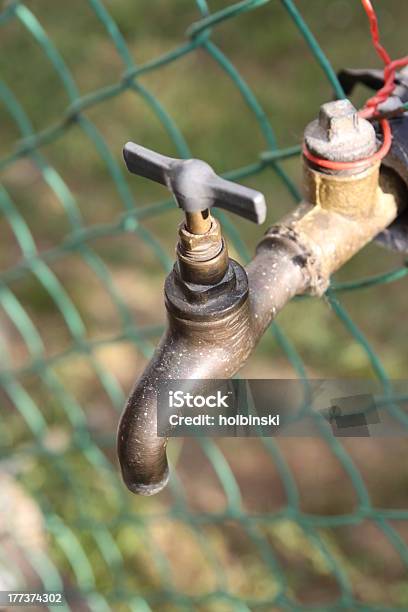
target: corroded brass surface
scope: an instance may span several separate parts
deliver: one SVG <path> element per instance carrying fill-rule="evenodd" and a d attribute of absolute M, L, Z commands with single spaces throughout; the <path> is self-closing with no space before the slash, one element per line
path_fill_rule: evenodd
<path fill-rule="evenodd" d="M 383 183 L 382 188 L 376 181 L 374 190 L 372 183 L 374 177 L 379 175 L 376 167 L 371 174 L 363 173 L 364 176 L 347 177 L 346 186 L 347 197 L 339 196 L 338 177 L 330 176 L 325 186 L 317 189 L 319 196 L 310 202 L 304 202 L 292 213 L 283 219 L 279 226 L 270 229 L 266 234 L 277 233 L 282 236 L 291 235 L 293 240 L 308 253 L 307 266 L 309 270 L 310 281 L 309 292 L 321 296 L 329 285 L 331 275 L 375 237 L 396 218 L 403 195 L 396 183 L 394 184 L 389 176 L 386 178 L 387 184 Z M 311 171 L 306 174 L 311 178 L 313 185 L 322 185 L 321 178 L 315 177 L 318 173 Z"/>
<path fill-rule="evenodd" d="M 304 134 L 305 143 L 309 151 L 319 158 L 328 160 L 348 162 L 368 158 L 374 154 L 377 148 L 375 129 L 371 122 L 361 117 L 350 101 L 345 99 L 328 102 L 321 106 L 318 118 L 307 125 Z"/>
<path fill-rule="evenodd" d="M 372 215 L 375 204 L 375 196 L 378 184 L 379 170 L 379 162 L 360 173 L 344 175 L 338 174 L 328 174 L 310 168 L 307 162 L 303 163 L 305 200 L 322 208 L 333 211 L 355 218 L 368 217 Z"/>

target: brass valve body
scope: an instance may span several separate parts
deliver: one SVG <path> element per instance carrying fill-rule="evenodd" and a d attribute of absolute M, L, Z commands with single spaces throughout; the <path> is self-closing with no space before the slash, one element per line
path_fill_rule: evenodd
<path fill-rule="evenodd" d="M 343 174 L 339 173 L 329 174 L 313 168 L 305 160 L 304 167 L 304 182 L 305 200 L 311 204 L 318 205 L 323 209 L 345 215 L 351 218 L 362 218 L 371 216 L 374 212 L 379 178 L 379 162 L 372 165 L 360 172 Z"/>

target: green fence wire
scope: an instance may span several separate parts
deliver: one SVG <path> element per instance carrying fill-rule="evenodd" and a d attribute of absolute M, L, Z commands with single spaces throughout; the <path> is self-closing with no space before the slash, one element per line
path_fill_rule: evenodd
<path fill-rule="evenodd" d="M 248 514 L 243 507 L 239 486 L 221 450 L 211 439 L 199 442 L 222 487 L 227 501 L 223 512 L 195 512 L 190 510 L 176 470 L 171 477 L 171 505 L 153 513 L 146 502 L 129 495 L 119 479 L 113 453 L 113 436 L 102 440 L 91 433 L 85 410 L 58 371 L 58 366 L 79 355 L 86 358 L 117 412 L 125 402 L 125 391 L 97 357 L 98 347 L 131 340 L 144 357 L 149 357 L 160 328 L 138 326 L 117 289 L 106 265 L 93 246 L 98 239 L 130 233 L 136 235 L 160 261 L 165 271 L 169 271 L 172 263 L 162 246 L 144 226 L 142 221 L 166 214 L 174 206 L 170 200 L 136 209 L 117 151 L 114 155 L 85 111 L 129 91 L 142 99 L 156 115 L 181 157 L 191 157 L 190 150 L 178 127 L 157 98 L 138 79 L 200 49 L 210 55 L 237 88 L 265 138 L 265 149 L 252 164 L 227 172 L 224 176 L 236 180 L 252 177 L 271 167 L 296 201 L 300 195 L 280 162 L 300 154 L 298 145 L 280 150 L 269 120 L 256 96 L 226 55 L 212 41 L 212 33 L 225 21 L 266 4 L 270 0 L 243 0 L 211 14 L 206 0 L 195 1 L 201 17 L 188 29 L 186 42 L 172 51 L 137 66 L 119 29 L 101 0 L 88 0 L 96 18 L 103 25 L 124 65 L 117 83 L 82 96 L 65 61 L 33 12 L 22 2 L 8 2 L 0 16 L 0 26 L 16 21 L 32 36 L 53 68 L 70 102 L 59 121 L 37 133 L 8 83 L 0 82 L 0 98 L 21 136 L 14 150 L 0 160 L 0 169 L 5 172 L 24 158 L 31 160 L 63 208 L 71 228 L 59 246 L 39 250 L 28 223 L 4 186 L 0 190 L 0 210 L 21 252 L 17 262 L 0 273 L 0 304 L 7 318 L 14 324 L 30 356 L 24 364 L 14 368 L 10 344 L 2 340 L 0 381 L 7 410 L 1 411 L 0 457 L 4 462 L 9 456 L 52 467 L 52 492 L 44 482 L 17 470 L 15 477 L 37 501 L 51 542 L 46 549 L 19 542 L 23 554 L 46 590 L 66 590 L 68 601 L 62 609 L 78 609 L 72 599 L 78 591 L 91 610 L 129 609 L 133 610 L 172 609 L 248 610 L 257 609 L 387 610 L 387 605 L 368 605 L 355 597 L 349 570 L 332 549 L 322 530 L 372 521 L 390 542 L 404 564 L 408 566 L 408 547 L 391 522 L 408 520 L 408 510 L 384 510 L 373 505 L 361 474 L 342 445 L 322 427 L 322 434 L 353 485 L 357 499 L 354 511 L 339 515 L 306 514 L 302 509 L 296 480 L 273 439 L 262 440 L 283 482 L 287 505 L 277 513 Z M 42 147 L 63 138 L 76 125 L 97 149 L 124 205 L 114 222 L 85 225 L 74 194 L 43 152 Z M 336 599 L 324 605 L 302 605 L 294 598 L 287 572 L 263 528 L 285 520 L 295 525 L 307 545 L 315 550 L 336 586 Z M 96 340 L 89 336 L 81 314 L 51 266 L 72 253 L 78 254 L 103 283 L 121 318 L 121 332 L 115 336 Z M 232 520 L 251 542 L 273 586 L 269 595 L 247 597 L 229 585 L 225 564 L 215 554 L 212 540 L 206 536 L 205 527 L 229 524 Z M 213 588 L 199 594 L 184 592 L 177 588 L 167 555 L 150 535 L 164 521 L 184 524 L 200 548 L 215 577 Z M 37 327 L 12 287 L 31 273 L 50 296 L 64 320 L 72 338 L 64 351 L 49 356 Z M 334 283 L 326 296 L 335 314 L 365 352 L 377 377 L 390 392 L 390 382 L 378 357 L 339 301 L 338 294 L 401 280 L 408 272 L 407 266 L 357 282 Z M 344 95 L 332 67 L 292 0 L 282 0 L 283 5 L 339 98 Z M 70 433 L 68 446 L 54 451 L 46 441 L 53 416 L 45 411 L 27 381 L 39 381 L 62 413 L 58 417 Z M 281 329 L 275 323 L 271 330 L 299 377 L 306 377 L 301 358 Z M 225 230 L 244 261 L 250 257 L 234 225 L 222 214 Z"/>

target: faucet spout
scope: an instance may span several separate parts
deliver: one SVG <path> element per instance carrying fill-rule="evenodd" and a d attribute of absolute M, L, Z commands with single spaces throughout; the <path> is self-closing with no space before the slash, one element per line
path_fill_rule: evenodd
<path fill-rule="evenodd" d="M 190 379 L 194 380 L 228 378 L 237 373 L 245 362 L 272 319 L 288 300 L 307 286 L 307 280 L 304 270 L 296 261 L 296 248 L 284 242 L 277 241 L 273 250 L 266 246 L 260 248 L 258 253 L 247 269 L 249 289 L 235 308 L 225 314 L 213 316 L 207 320 L 193 320 L 180 317 L 168 306 L 168 326 L 149 364 L 132 391 L 120 422 L 118 434 L 118 453 L 124 481 L 132 492 L 144 495 L 152 495 L 158 492 L 167 484 L 169 473 L 166 455 L 166 438 L 157 435 L 157 403 L 159 386 L 167 380 Z"/>
<path fill-rule="evenodd" d="M 249 315 L 249 303 L 248 298 L 233 312 L 215 320 L 203 321 L 195 321 L 179 318 L 170 311 L 168 317 L 168 327 L 150 363 L 133 390 L 121 419 L 118 435 L 118 453 L 124 481 L 132 492 L 152 496 L 166 485 L 168 478 L 168 468 L 165 449 L 167 442 L 166 438 L 157 435 L 157 412 L 158 390 L 163 382 L 174 379 L 198 379 L 229 378 L 236 372 L 251 352 L 254 340 L 251 331 Z"/>

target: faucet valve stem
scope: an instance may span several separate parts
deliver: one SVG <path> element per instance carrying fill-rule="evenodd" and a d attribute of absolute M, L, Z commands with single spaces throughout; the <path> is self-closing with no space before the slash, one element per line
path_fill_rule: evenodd
<path fill-rule="evenodd" d="M 195 212 L 185 212 L 185 227 L 190 233 L 199 235 L 207 233 L 211 227 L 211 222 L 212 218 L 210 214 L 209 209 L 204 209 L 206 210 Z"/>
<path fill-rule="evenodd" d="M 262 223 L 266 216 L 266 206 L 264 196 L 260 192 L 224 179 L 216 174 L 211 167 L 203 161 L 195 159 L 184 160 L 171 158 L 152 151 L 129 141 L 125 146 L 123 152 L 128 171 L 165 185 L 173 195 L 178 205 L 185 212 L 185 221 L 179 229 L 179 242 L 177 247 L 178 267 L 182 280 L 199 285 L 210 285 L 218 283 L 227 272 L 229 260 L 226 245 L 218 222 L 210 213 L 211 207 L 220 207 L 256 223 Z"/>

